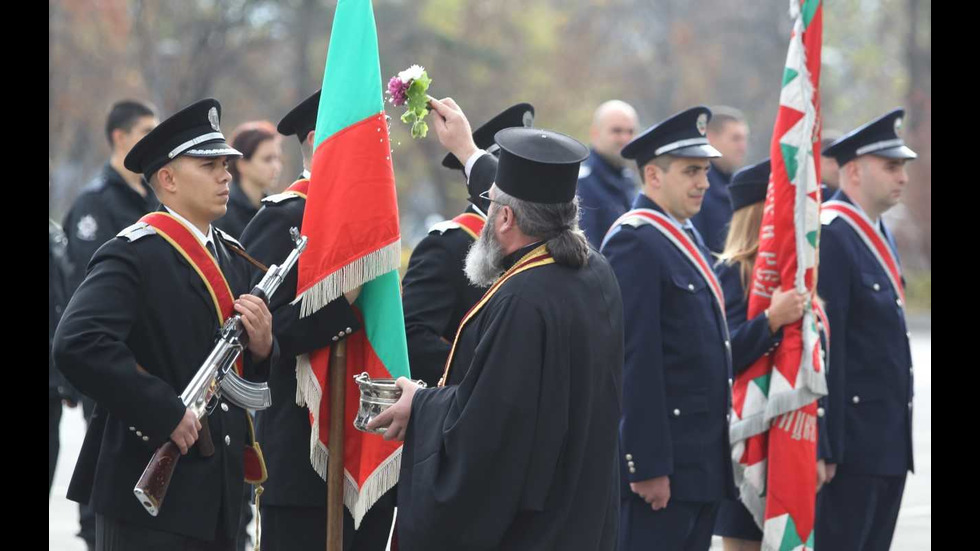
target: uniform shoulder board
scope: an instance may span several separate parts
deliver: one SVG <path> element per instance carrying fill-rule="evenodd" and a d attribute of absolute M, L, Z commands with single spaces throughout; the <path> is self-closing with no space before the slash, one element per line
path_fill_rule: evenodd
<path fill-rule="evenodd" d="M 294 193 L 280 193 L 272 195 L 266 197 L 261 200 L 262 203 L 271 204 L 277 204 L 292 199 L 296 199 L 301 197 Z"/>
<path fill-rule="evenodd" d="M 638 216 L 632 216 L 623 221 L 622 225 L 630 226 L 636 228 L 643 226 L 646 222 L 642 218 Z"/>
<path fill-rule="evenodd" d="M 459 223 L 458 223 L 453 220 L 445 220 L 435 224 L 429 229 L 429 234 L 436 233 L 443 234 L 447 231 L 454 229 L 459 229 L 460 227 Z"/>
<path fill-rule="evenodd" d="M 223 240 L 243 250 L 244 250 L 244 246 L 236 239 L 226 232 L 220 229 L 215 226 L 211 226 L 220 236 Z"/>
<path fill-rule="evenodd" d="M 143 222 L 137 222 L 120 231 L 116 236 L 126 238 L 129 242 L 133 242 L 145 236 L 155 234 L 156 230 L 151 226 Z"/>
<path fill-rule="evenodd" d="M 580 166 L 578 174 L 578 179 L 586 178 L 591 175 L 592 169 L 588 164 L 582 163 Z"/>
<path fill-rule="evenodd" d="M 820 216 L 820 220 L 822 225 L 828 225 L 840 215 L 837 211 L 821 209 Z"/>

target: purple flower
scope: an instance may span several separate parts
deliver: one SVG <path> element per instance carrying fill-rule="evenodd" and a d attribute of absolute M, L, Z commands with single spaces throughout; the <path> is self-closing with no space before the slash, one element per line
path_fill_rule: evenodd
<path fill-rule="evenodd" d="M 387 91 L 390 97 L 389 100 L 393 105 L 398 106 L 404 105 L 407 101 L 407 92 L 411 82 L 404 82 L 397 76 L 390 78 L 387 87 Z"/>

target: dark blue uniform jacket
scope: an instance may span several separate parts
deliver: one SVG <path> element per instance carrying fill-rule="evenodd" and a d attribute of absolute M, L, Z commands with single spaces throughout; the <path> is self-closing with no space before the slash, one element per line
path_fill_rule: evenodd
<path fill-rule="evenodd" d="M 883 476 L 900 476 L 913 469 L 912 448 L 912 409 L 913 377 L 909 336 L 901 299 L 891 285 L 884 269 L 858 235 L 845 220 L 839 217 L 821 227 L 819 293 L 824 298 L 831 329 L 829 384 L 828 430 L 833 457 L 828 461 L 840 464 L 839 472 Z M 881 228 L 897 259 L 894 243 L 882 222 Z M 833 199 L 853 203 L 842 191 L 838 191 Z"/>
<path fill-rule="evenodd" d="M 631 208 L 631 204 L 637 192 L 637 186 L 632 176 L 633 170 L 616 168 L 605 160 L 593 149 L 588 158 L 581 164 L 577 186 L 581 212 L 580 225 L 590 243 L 598 250 L 603 238 L 616 219 Z"/>
<path fill-rule="evenodd" d="M 671 476 L 671 498 L 676 500 L 706 502 L 734 496 L 733 476 L 729 450 L 728 419 L 731 402 L 730 380 L 732 368 L 727 329 L 720 307 L 702 276 L 680 251 L 654 227 L 623 225 L 613 233 L 602 250 L 615 272 L 622 292 L 625 324 L 625 348 L 623 410 L 620 429 L 622 495 L 632 495 L 627 484 L 666 475 Z M 641 193 L 634 202 L 634 208 L 648 208 L 663 212 L 652 200 Z"/>
<path fill-rule="evenodd" d="M 92 181 L 85 186 L 64 218 L 63 226 L 68 242 L 68 257 L 74 268 L 74 274 L 69 289 L 74 290 L 85 276 L 87 265 L 97 249 L 104 243 L 114 237 L 123 229 L 136 222 L 140 217 L 158 208 L 159 202 L 151 188 L 144 183 L 144 188 L 147 193 L 145 198 L 130 187 L 107 161 L 101 171 Z"/>

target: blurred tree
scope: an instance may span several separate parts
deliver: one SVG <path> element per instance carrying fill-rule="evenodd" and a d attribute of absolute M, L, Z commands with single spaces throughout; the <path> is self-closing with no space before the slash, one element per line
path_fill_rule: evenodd
<path fill-rule="evenodd" d="M 476 126 L 513 103 L 528 101 L 537 107 L 536 125 L 561 131 L 587 142 L 593 109 L 603 100 L 619 98 L 636 106 L 644 127 L 692 104 L 729 104 L 745 111 L 751 128 L 749 162 L 766 156 L 778 101 L 779 86 L 791 25 L 788 0 L 690 2 L 686 0 L 498 0 L 374 0 L 384 80 L 414 63 L 426 66 L 433 81 L 431 94 L 454 97 Z M 163 116 L 201 97 L 216 96 L 223 104 L 223 129 L 228 133 L 240 122 L 261 118 L 275 121 L 320 85 L 336 0 L 188 0 L 181 2 L 154 2 L 143 0 L 49 0 L 49 154 L 55 167 L 49 209 L 57 220 L 108 154 L 101 128 L 110 103 L 130 96 L 154 101 Z M 910 166 L 912 182 L 903 215 L 902 254 L 908 265 L 928 267 L 931 252 L 930 185 L 931 34 L 930 0 L 826 0 L 822 90 L 825 126 L 847 130 L 896 104 L 908 107 L 907 139 L 921 158 Z M 414 141 L 398 118 L 402 111 L 388 105 L 405 244 L 412 247 L 434 217 L 450 217 L 465 206 L 466 191 L 461 175 L 438 165 L 444 153 L 434 135 Z M 300 169 L 299 149 L 287 141 L 283 187 Z"/>

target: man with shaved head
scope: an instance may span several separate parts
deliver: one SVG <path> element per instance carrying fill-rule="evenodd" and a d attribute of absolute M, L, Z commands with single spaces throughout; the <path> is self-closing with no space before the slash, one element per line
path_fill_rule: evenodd
<path fill-rule="evenodd" d="M 636 111 L 631 105 L 619 100 L 610 100 L 603 103 L 596 109 L 590 131 L 591 148 L 589 157 L 580 167 L 577 193 L 579 197 L 581 216 L 580 225 L 591 245 L 598 249 L 605 233 L 618 217 L 629 210 L 637 191 L 637 187 L 632 171 L 620 153 L 623 147 L 633 138 L 638 122 Z"/>

